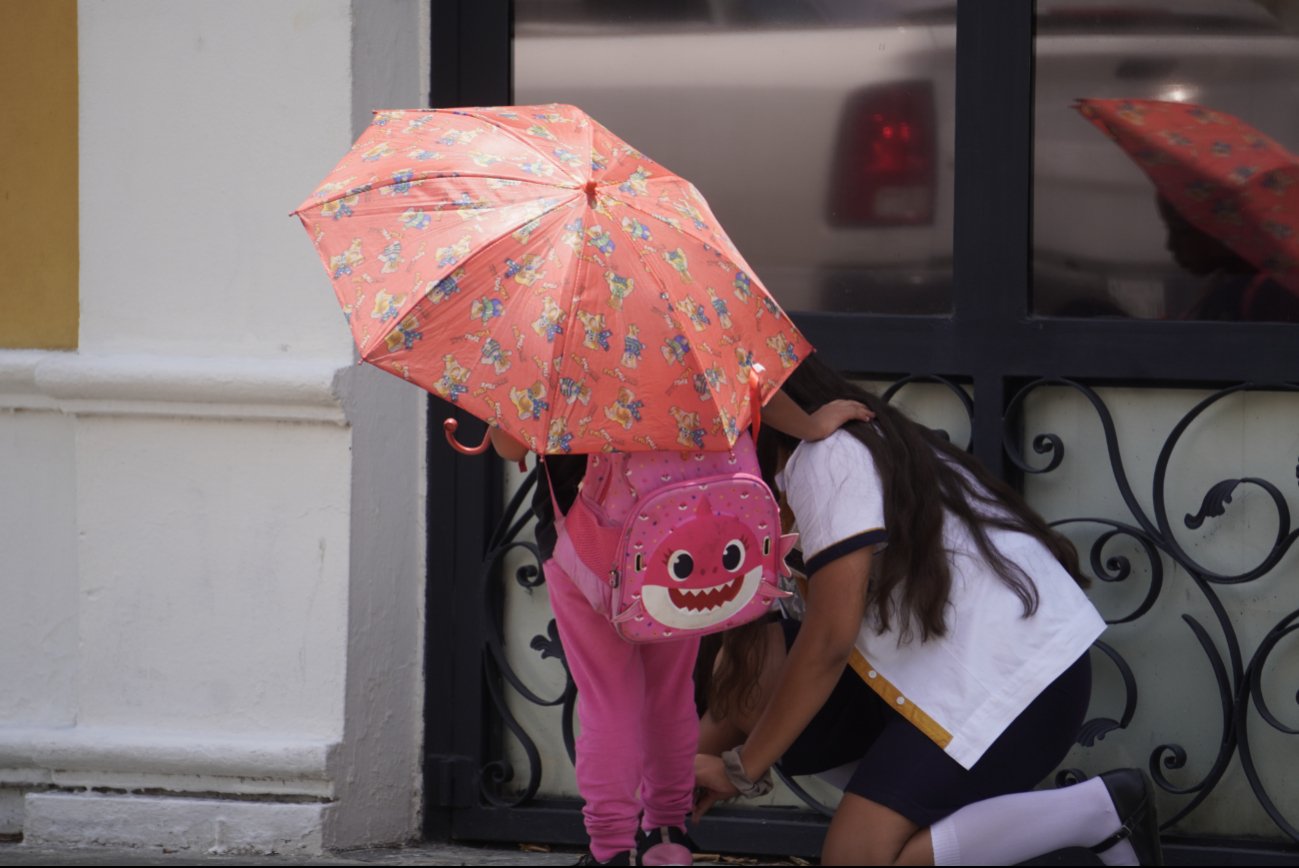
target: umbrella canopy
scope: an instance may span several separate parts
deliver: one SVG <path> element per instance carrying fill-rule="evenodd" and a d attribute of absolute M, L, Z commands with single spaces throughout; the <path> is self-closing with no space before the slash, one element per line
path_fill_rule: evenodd
<path fill-rule="evenodd" d="M 1233 116 L 1188 103 L 1127 99 L 1082 99 L 1075 105 L 1082 115 L 1117 142 L 1153 182 L 1158 192 L 1191 224 L 1225 244 L 1232 251 L 1294 293 L 1299 295 L 1299 159 L 1273 140 Z"/>
<path fill-rule="evenodd" d="M 646 157 L 574 106 L 548 105 L 377 112 L 371 125 L 310 198 L 294 212 L 301 218 L 329 274 L 363 360 L 435 392 L 542 453 L 661 449 L 725 449 L 749 418 L 749 372 L 765 369 L 764 393 L 769 395 L 811 348 L 754 275 L 693 185 Z"/>

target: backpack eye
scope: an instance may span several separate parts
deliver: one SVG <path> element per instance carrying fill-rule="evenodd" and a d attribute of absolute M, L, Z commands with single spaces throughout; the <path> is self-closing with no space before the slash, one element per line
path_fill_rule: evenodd
<path fill-rule="evenodd" d="M 726 544 L 722 556 L 722 564 L 727 571 L 732 572 L 736 572 L 744 562 L 746 551 L 745 547 L 739 539 L 733 539 Z"/>
<path fill-rule="evenodd" d="M 693 573 L 694 563 L 693 558 L 688 551 L 682 550 L 674 551 L 669 560 L 668 569 L 671 576 L 677 581 L 684 581 Z"/>

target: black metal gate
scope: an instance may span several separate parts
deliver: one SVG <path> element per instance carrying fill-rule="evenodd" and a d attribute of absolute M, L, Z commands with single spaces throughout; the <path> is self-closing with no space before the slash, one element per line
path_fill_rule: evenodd
<path fill-rule="evenodd" d="M 1185 570 L 1214 615 L 1206 625 L 1188 613 L 1181 616 L 1203 649 L 1214 682 L 1203 689 L 1201 701 L 1220 708 L 1221 738 L 1210 772 L 1199 781 L 1179 779 L 1186 751 L 1173 740 L 1161 741 L 1148 758 L 1149 771 L 1164 791 L 1185 797 L 1171 823 L 1195 810 L 1213 791 L 1233 758 L 1239 759 L 1252 791 L 1284 837 L 1299 845 L 1299 818 L 1278 808 L 1248 737 L 1251 716 L 1284 735 L 1299 733 L 1270 707 L 1260 689 L 1261 674 L 1289 633 L 1299 629 L 1299 611 L 1276 611 L 1275 625 L 1248 658 L 1218 588 L 1246 583 L 1273 569 L 1299 537 L 1280 491 L 1295 479 L 1224 479 L 1205 494 L 1199 514 L 1185 516 L 1185 525 L 1223 513 L 1236 490 L 1260 489 L 1275 507 L 1278 533 L 1262 559 L 1229 574 L 1209 568 L 1178 544 L 1162 493 L 1169 456 L 1185 431 L 1215 403 L 1244 390 L 1299 391 L 1299 325 L 1037 318 L 1030 312 L 1032 194 L 1034 4 L 1029 0 L 969 1 L 957 7 L 956 169 L 953 310 L 946 316 L 910 316 L 817 313 L 795 317 L 822 354 L 843 371 L 895 380 L 932 379 L 973 387 L 969 409 L 973 451 L 989 468 L 1018 483 L 1026 472 L 1049 473 L 1060 463 L 1065 443 L 1051 432 L 1033 435 L 1034 460 L 1020 455 L 1022 408 L 1027 396 L 1046 385 L 1063 385 L 1086 398 L 1105 432 L 1112 473 L 1129 515 L 1070 517 L 1105 528 L 1090 552 L 1081 552 L 1096 579 L 1119 582 L 1132 570 L 1126 558 L 1105 556 L 1105 545 L 1117 535 L 1134 542 L 1149 558 L 1150 586 L 1139 605 L 1111 623 L 1134 621 L 1158 605 L 1178 605 L 1161 599 L 1161 554 Z M 455 456 L 437 434 L 450 406 L 433 399 L 429 421 L 429 561 L 426 729 L 426 833 L 433 838 L 579 843 L 585 840 L 577 802 L 537 796 L 541 760 L 532 752 L 529 769 L 504 767 L 500 743 L 507 727 L 525 748 L 531 741 L 507 712 L 502 693 L 513 690 L 531 702 L 558 706 L 570 736 L 573 690 L 540 697 L 513 674 L 500 651 L 503 581 L 539 582 L 536 566 L 501 580 L 498 563 L 504 552 L 532 544 L 520 537 L 529 486 L 510 505 L 502 504 L 501 462 Z M 432 0 L 433 103 L 438 106 L 511 103 L 510 8 L 504 0 Z M 1109 411 L 1095 387 L 1109 384 L 1209 389 L 1209 396 L 1168 432 L 1156 466 L 1154 509 L 1144 508 L 1126 476 Z M 699 836 L 705 846 L 733 852 L 815 854 L 824 831 L 824 818 L 816 811 L 719 811 Z M 1236 842 L 1169 842 L 1172 861 L 1220 864 L 1220 860 L 1296 864 L 1295 854 L 1273 844 L 1266 854 Z M 1130 722 L 1140 688 L 1120 653 L 1098 642 L 1098 649 L 1121 672 L 1128 697 L 1113 717 L 1091 721 L 1083 738 L 1097 738 Z M 531 640 L 537 654 L 562 655 L 553 633 Z M 1225 658 L 1210 638 L 1211 631 L 1227 647 Z"/>

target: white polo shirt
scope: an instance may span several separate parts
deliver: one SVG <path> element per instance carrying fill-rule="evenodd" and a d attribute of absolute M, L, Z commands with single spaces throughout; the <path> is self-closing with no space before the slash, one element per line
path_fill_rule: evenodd
<path fill-rule="evenodd" d="M 942 537 L 953 567 L 945 635 L 921 643 L 918 634 L 902 643 L 896 622 L 886 634 L 879 631 L 877 619 L 868 611 L 857 638 L 852 664 L 869 686 L 968 770 L 1037 695 L 1085 653 L 1107 626 L 1080 588 L 1044 546 L 1028 534 L 989 529 L 990 540 L 1007 559 L 1020 566 L 1036 585 L 1040 602 L 1034 615 L 1025 618 L 1022 602 L 983 559 L 961 520 L 946 514 Z M 842 429 L 821 441 L 800 443 L 776 479 L 795 517 L 808 576 L 830 561 L 863 547 L 887 545 L 881 481 L 869 449 Z"/>

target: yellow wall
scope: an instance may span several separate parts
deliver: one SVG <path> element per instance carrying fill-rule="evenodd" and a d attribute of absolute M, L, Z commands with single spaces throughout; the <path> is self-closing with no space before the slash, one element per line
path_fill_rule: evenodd
<path fill-rule="evenodd" d="M 0 0 L 0 174 L 0 348 L 70 349 L 77 346 L 79 257 L 78 253 L 77 38 L 76 0 Z"/>

